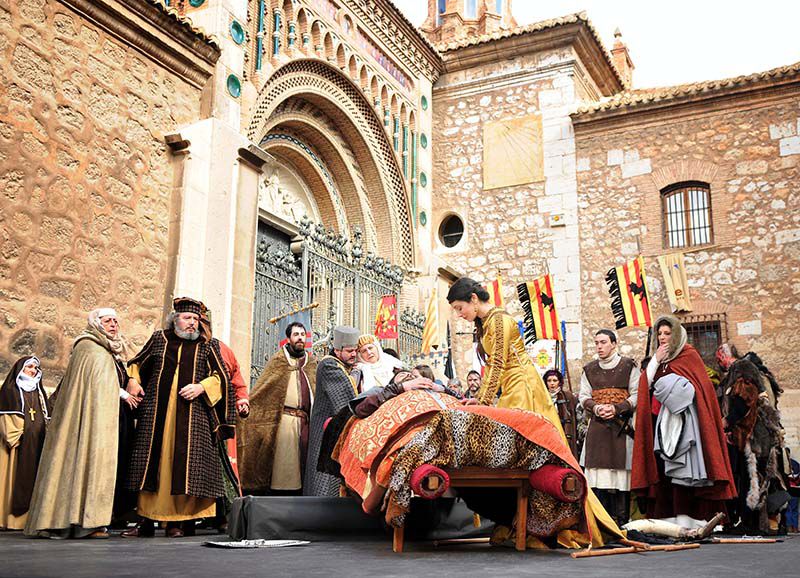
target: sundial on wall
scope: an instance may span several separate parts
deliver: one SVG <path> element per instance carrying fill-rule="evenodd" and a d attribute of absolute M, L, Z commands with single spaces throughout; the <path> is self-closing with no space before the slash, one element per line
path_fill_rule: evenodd
<path fill-rule="evenodd" d="M 544 180 L 542 142 L 542 122 L 539 113 L 520 117 L 488 122 L 483 125 L 483 186 L 485 190 L 524 184 Z"/>

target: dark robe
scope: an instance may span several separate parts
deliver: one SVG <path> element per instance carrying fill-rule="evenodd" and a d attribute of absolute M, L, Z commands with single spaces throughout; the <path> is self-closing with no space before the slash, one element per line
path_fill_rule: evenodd
<path fill-rule="evenodd" d="M 290 372 L 297 371 L 300 387 L 306 387 L 312 395 L 315 391 L 317 360 L 311 353 L 305 352 L 303 357 L 294 359 L 299 362 L 297 367 L 292 367 L 287 360 L 285 350 L 283 347 L 271 357 L 250 393 L 250 414 L 247 419 L 242 421 L 237 433 L 238 443 L 237 460 L 243 488 L 250 492 L 270 492 L 276 439 L 280 422 L 285 410 L 285 403 Z M 305 416 L 304 421 L 307 434 L 311 409 L 311 400 L 309 396 L 307 403 L 303 403 Z M 301 453 L 301 463 L 307 459 L 307 448 L 305 453 Z M 306 397 L 300 394 L 301 400 Z"/>
<path fill-rule="evenodd" d="M 319 472 L 317 468 L 324 431 L 325 422 L 347 406 L 350 401 L 360 392 L 360 372 L 355 372 L 351 376 L 351 369 L 346 367 L 339 359 L 329 354 L 318 363 L 316 378 L 316 394 L 311 415 L 308 454 L 302 494 L 316 496 L 335 496 L 339 495 L 340 480 L 326 473 Z"/>
<path fill-rule="evenodd" d="M 126 402 L 120 398 L 119 407 L 119 426 L 117 472 L 115 491 L 114 496 L 113 519 L 119 519 L 123 521 L 128 518 L 132 518 L 132 512 L 136 505 L 136 494 L 125 488 L 135 435 L 135 417 L 134 412 Z M 126 389 L 129 380 L 124 363 L 115 359 L 115 367 L 120 389 Z"/>
<path fill-rule="evenodd" d="M 567 391 L 562 388 L 555 396 L 554 402 L 559 415 L 559 419 L 565 434 L 569 447 L 576 459 L 579 459 L 579 455 L 577 433 L 577 414 L 578 398 L 571 392 Z"/>
<path fill-rule="evenodd" d="M 631 483 L 631 489 L 642 497 L 647 498 L 647 517 L 666 518 L 683 513 L 697 519 L 709 519 L 717 512 L 726 512 L 725 501 L 736 497 L 736 491 L 732 473 L 715 390 L 707 374 L 702 360 L 694 347 L 687 343 L 674 360 L 659 365 L 653 382 L 670 373 L 680 375 L 691 382 L 695 390 L 695 401 L 707 475 L 714 485 L 706 487 L 686 487 L 672 484 L 670 478 L 664 475 L 663 462 L 654 454 L 654 427 L 655 417 L 652 412 L 650 391 L 646 371 L 642 372 L 639 383 Z"/>
<path fill-rule="evenodd" d="M 13 485 L 11 489 L 11 515 L 20 516 L 26 513 L 29 509 L 39 463 L 44 443 L 47 422 L 50 414 L 50 407 L 42 384 L 41 375 L 37 388 L 30 392 L 25 392 L 17 386 L 16 379 L 31 356 L 26 356 L 17 360 L 8 374 L 0 390 L 0 415 L 15 415 L 23 418 L 23 433 L 16 448 L 16 465 Z M 1 526 L 5 521 L 0 521 Z M 9 450 L 6 446 L 3 450 Z M 0 499 L 6 499 L 1 495 Z M 6 476 L 4 471 L 1 475 Z"/>
<path fill-rule="evenodd" d="M 171 495 L 186 495 L 202 498 L 215 498 L 224 496 L 224 487 L 222 467 L 216 441 L 233 436 L 236 412 L 234 392 L 216 339 L 190 341 L 179 338 L 172 329 L 156 331 L 142 349 L 129 363 L 138 365 L 141 384 L 146 393 L 138 409 L 137 431 L 128 474 L 127 489 L 138 491 L 157 492 L 163 430 L 173 379 L 178 371 L 178 389 L 216 374 L 220 379 L 222 399 L 211 409 L 202 395 L 190 401 L 177 397 L 174 463 L 172 471 Z M 181 363 L 178 367 L 178 352 L 181 347 Z"/>

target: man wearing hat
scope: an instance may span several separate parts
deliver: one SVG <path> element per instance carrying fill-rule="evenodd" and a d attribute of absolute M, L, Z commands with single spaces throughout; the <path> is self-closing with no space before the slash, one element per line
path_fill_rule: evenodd
<path fill-rule="evenodd" d="M 154 534 L 154 520 L 167 522 L 166 534 L 169 538 L 194 534 L 194 521 L 199 518 L 215 517 L 215 500 L 224 495 L 222 465 L 213 440 L 229 439 L 233 435 L 236 411 L 234 391 L 225 367 L 218 340 L 201 331 L 200 320 L 206 309 L 202 302 L 183 297 L 175 299 L 166 329 L 156 331 L 138 355 L 129 361 L 129 371 L 144 388 L 145 395 L 140 405 L 136 439 L 129 471 L 128 489 L 139 492 L 138 512 L 144 521 L 135 528 L 122 534 L 126 537 L 148 537 Z"/>
<path fill-rule="evenodd" d="M 351 326 L 339 326 L 334 329 L 333 336 L 332 351 L 318 363 L 316 375 L 316 393 L 311 413 L 308 452 L 303 489 L 304 495 L 339 496 L 340 481 L 333 476 L 317 471 L 317 466 L 322 440 L 325 422 L 336 414 L 361 392 L 361 374 L 355 368 L 358 340 L 361 332 Z"/>

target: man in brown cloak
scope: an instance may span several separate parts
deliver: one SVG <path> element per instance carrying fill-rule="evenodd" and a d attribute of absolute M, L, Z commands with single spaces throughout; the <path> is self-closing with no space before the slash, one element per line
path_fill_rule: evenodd
<path fill-rule="evenodd" d="M 238 461 L 242 483 L 245 493 L 260 494 L 280 492 L 300 493 L 307 455 L 309 418 L 315 389 L 317 362 L 312 353 L 306 350 L 307 331 L 302 323 L 294 322 L 288 325 L 285 332 L 288 342 L 272 356 L 255 385 L 250 395 L 250 417 L 240 425 Z"/>
<path fill-rule="evenodd" d="M 217 340 L 213 338 L 202 339 L 198 321 L 206 308 L 201 302 L 187 298 L 176 298 L 167 329 L 156 331 L 138 355 L 129 361 L 129 371 L 144 388 L 145 396 L 141 403 L 135 443 L 129 471 L 128 489 L 139 492 L 138 511 L 143 520 L 138 527 L 123 533 L 124 537 L 146 537 L 154 534 L 154 520 L 167 522 L 167 537 L 181 537 L 194 532 L 194 520 L 216 515 L 215 499 L 224 495 L 222 464 L 214 440 L 233 436 L 235 415 L 235 397 Z"/>

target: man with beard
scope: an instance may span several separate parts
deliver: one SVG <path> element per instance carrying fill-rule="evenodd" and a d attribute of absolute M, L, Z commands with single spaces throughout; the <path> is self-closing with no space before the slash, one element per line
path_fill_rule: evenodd
<path fill-rule="evenodd" d="M 250 494 L 301 494 L 309 437 L 309 417 L 315 390 L 317 362 L 312 353 L 306 350 L 307 328 L 301 323 L 295 321 L 287 325 L 285 332 L 287 342 L 270 359 L 252 390 L 250 398 L 250 417 L 241 424 L 239 433 L 238 462 L 244 492 Z"/>
<path fill-rule="evenodd" d="M 340 483 L 338 478 L 317 470 L 325 423 L 330 418 L 334 416 L 362 391 L 361 373 L 355 369 L 360 332 L 355 328 L 347 326 L 338 326 L 333 331 L 332 350 L 318 363 L 316 379 L 316 396 L 311 415 L 309 448 L 304 478 L 303 495 L 335 496 L 339 494 Z"/>
<path fill-rule="evenodd" d="M 180 537 L 194 533 L 194 519 L 215 516 L 215 500 L 225 494 L 222 467 L 214 440 L 233 436 L 235 417 L 235 397 L 217 339 L 201 335 L 199 323 L 205 307 L 201 302 L 188 298 L 176 298 L 173 303 L 173 311 L 168 318 L 168 328 L 155 332 L 139 354 L 129 361 L 129 370 L 144 388 L 145 396 L 141 404 L 136 438 L 128 478 L 128 488 L 138 492 L 138 513 L 143 519 L 139 526 L 122 534 L 126 537 L 148 537 L 154 534 L 154 520 L 167 522 L 166 536 Z"/>

